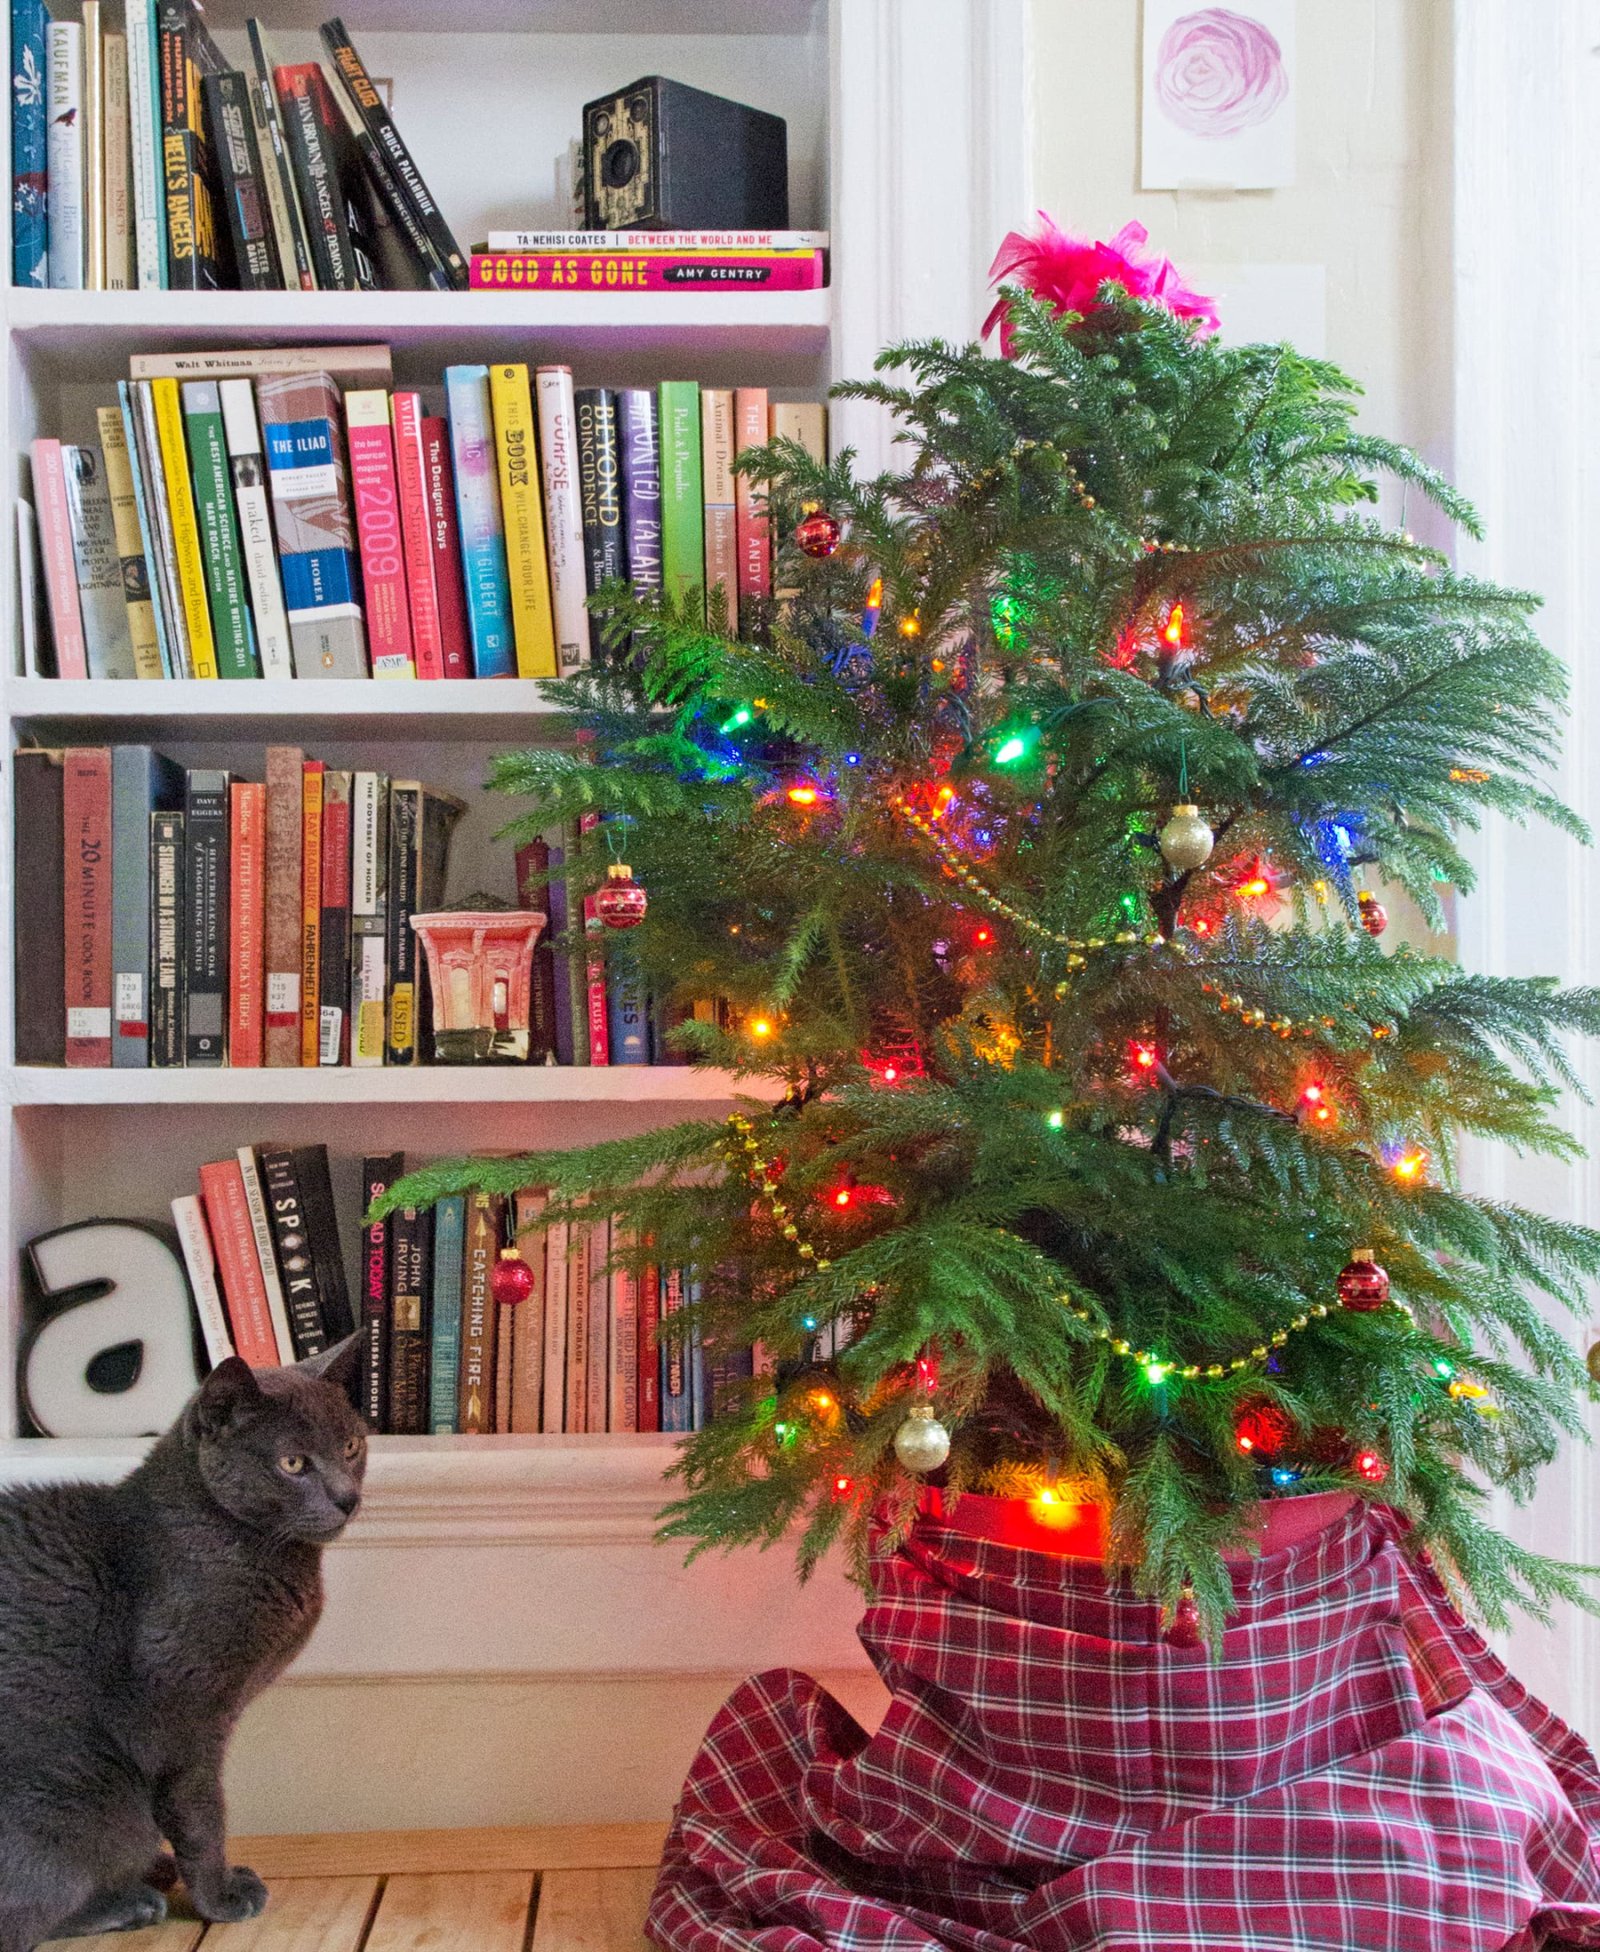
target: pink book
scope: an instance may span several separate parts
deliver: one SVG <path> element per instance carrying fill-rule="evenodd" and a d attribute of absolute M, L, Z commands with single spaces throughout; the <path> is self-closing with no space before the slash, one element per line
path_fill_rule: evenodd
<path fill-rule="evenodd" d="M 433 554 L 432 522 L 420 395 L 414 392 L 395 392 L 392 403 L 396 474 L 414 655 L 418 679 L 437 679 L 444 675 L 443 641 Z"/>
<path fill-rule="evenodd" d="M 471 260 L 470 281 L 472 289 L 604 292 L 653 292 L 718 289 L 793 291 L 822 288 L 826 281 L 826 253 L 819 250 L 742 251 L 640 255 L 619 251 L 583 253 L 546 252 L 476 253 Z"/>
<path fill-rule="evenodd" d="M 638 1317 L 637 1335 L 638 1381 L 637 1385 L 638 1429 L 641 1433 L 655 1433 L 660 1427 L 659 1354 L 660 1268 L 652 1263 L 644 1269 L 636 1285 Z"/>
<path fill-rule="evenodd" d="M 86 642 L 83 628 L 60 441 L 41 437 L 32 442 L 31 455 L 36 515 L 41 547 L 58 677 L 74 679 L 88 677 Z"/>
<path fill-rule="evenodd" d="M 609 1015 L 606 986 L 606 967 L 604 956 L 592 954 L 586 959 L 586 989 L 590 1060 L 591 1065 L 609 1065 Z M 595 897 L 592 893 L 584 898 L 583 905 L 585 937 L 598 938 L 603 926 L 599 918 Z M 580 832 L 589 833 L 598 825 L 600 817 L 595 811 L 580 815 Z"/>
<path fill-rule="evenodd" d="M 741 634 L 748 637 L 760 613 L 760 605 L 771 595 L 771 564 L 770 531 L 761 486 L 749 476 L 735 475 L 735 493 L 739 620 Z M 769 400 L 765 388 L 737 388 L 735 395 L 734 426 L 735 459 L 748 449 L 766 446 L 768 439 Z"/>
<path fill-rule="evenodd" d="M 365 598 L 369 654 L 374 678 L 414 678 L 417 674 L 413 651 L 408 593 L 388 395 L 382 389 L 351 391 L 345 397 L 349 450 L 349 466 Z"/>
<path fill-rule="evenodd" d="M 465 678 L 473 677 L 466 599 L 454 490 L 448 422 L 442 417 L 429 416 L 422 423 L 436 589 L 439 612 L 444 677 Z"/>
<path fill-rule="evenodd" d="M 231 785 L 229 959 L 229 1025 L 228 1062 L 232 1068 L 259 1068 L 263 1064 L 266 787 L 260 783 L 236 782 Z"/>

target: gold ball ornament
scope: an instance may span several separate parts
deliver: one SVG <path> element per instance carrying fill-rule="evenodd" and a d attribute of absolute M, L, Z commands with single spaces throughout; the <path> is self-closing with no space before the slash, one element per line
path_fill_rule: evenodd
<path fill-rule="evenodd" d="M 1182 803 L 1174 806 L 1170 817 L 1159 833 L 1160 852 L 1169 866 L 1183 872 L 1195 870 L 1209 860 L 1214 844 L 1214 831 L 1194 803 Z"/>
<path fill-rule="evenodd" d="M 950 1433 L 938 1419 L 931 1404 L 921 1403 L 913 1406 L 894 1436 L 894 1450 L 899 1463 L 910 1472 L 924 1474 L 938 1469 L 948 1460 L 951 1447 Z"/>

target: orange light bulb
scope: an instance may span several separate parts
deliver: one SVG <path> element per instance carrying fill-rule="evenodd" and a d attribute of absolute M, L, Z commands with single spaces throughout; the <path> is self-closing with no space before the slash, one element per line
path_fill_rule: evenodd
<path fill-rule="evenodd" d="M 1181 648 L 1186 640 L 1186 623 L 1184 609 L 1181 601 L 1176 601 L 1172 606 L 1161 632 L 1163 640 L 1172 648 Z"/>

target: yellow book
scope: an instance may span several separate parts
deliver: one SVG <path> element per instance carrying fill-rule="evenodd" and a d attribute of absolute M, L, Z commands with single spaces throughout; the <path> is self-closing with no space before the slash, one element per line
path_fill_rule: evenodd
<path fill-rule="evenodd" d="M 164 673 L 139 522 L 133 477 L 122 414 L 118 407 L 97 408 L 97 421 L 111 506 L 115 541 L 120 563 L 137 679 L 161 679 Z"/>
<path fill-rule="evenodd" d="M 177 381 L 169 378 L 150 381 L 173 535 L 174 554 L 183 610 L 189 638 L 190 659 L 194 678 L 217 679 L 219 675 L 195 506 L 189 474 L 188 455 Z"/>
<path fill-rule="evenodd" d="M 510 589 L 510 602 L 518 676 L 524 678 L 554 678 L 558 675 L 552 602 L 528 366 L 519 364 L 490 366 L 489 379 Z"/>

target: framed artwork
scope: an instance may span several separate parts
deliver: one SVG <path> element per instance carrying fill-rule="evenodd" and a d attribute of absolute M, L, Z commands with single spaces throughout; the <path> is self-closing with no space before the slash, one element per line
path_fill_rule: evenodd
<path fill-rule="evenodd" d="M 1229 6 L 1196 6 L 1192 0 L 1144 0 L 1141 182 L 1144 189 L 1258 189 L 1288 186 L 1294 179 L 1294 0 L 1239 0 Z"/>

